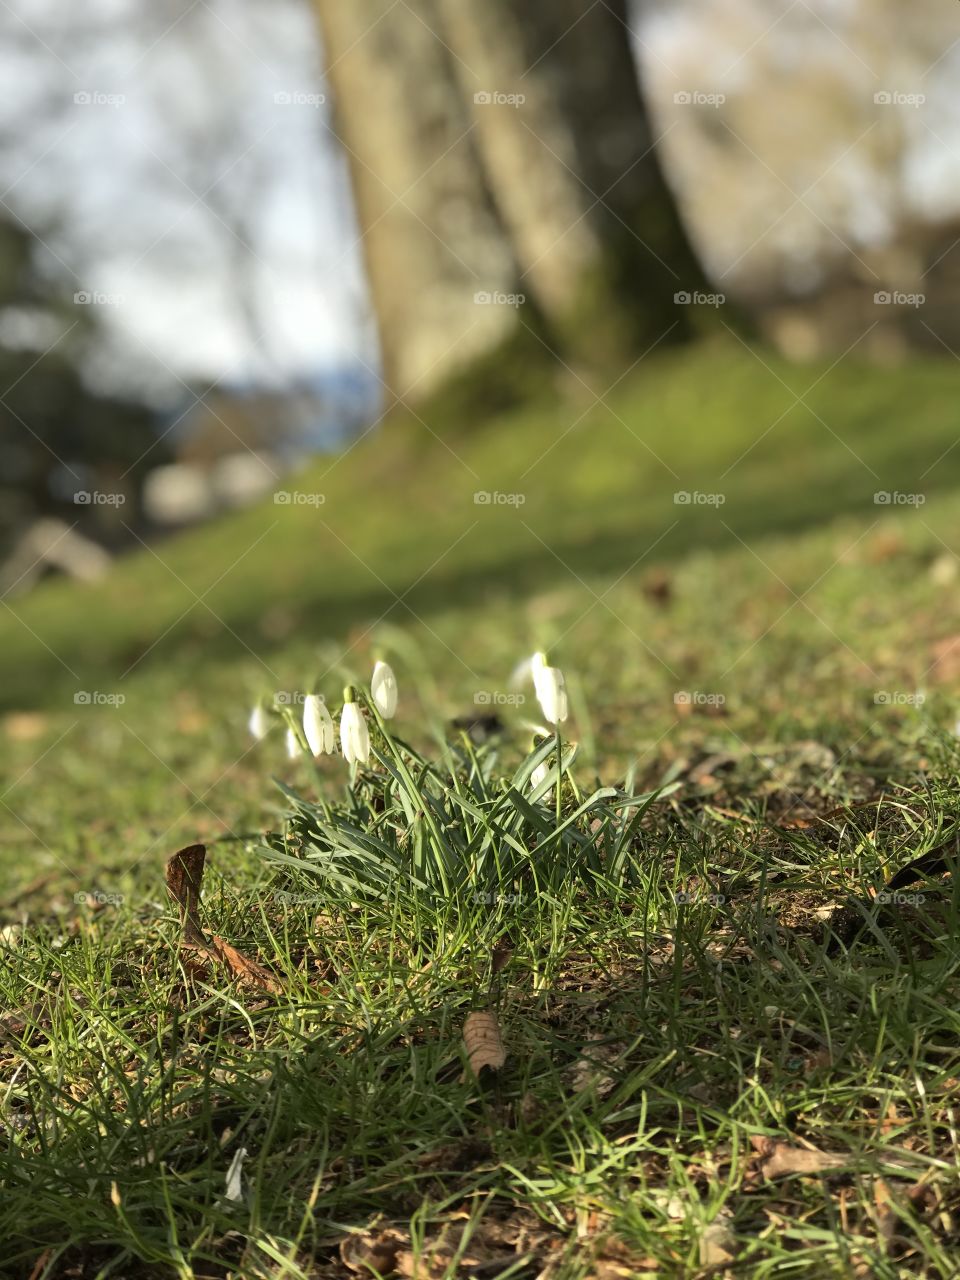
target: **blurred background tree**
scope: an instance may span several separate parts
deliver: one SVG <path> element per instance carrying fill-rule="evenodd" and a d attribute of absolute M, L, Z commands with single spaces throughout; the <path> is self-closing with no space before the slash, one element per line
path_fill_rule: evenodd
<path fill-rule="evenodd" d="M 689 335 L 696 312 L 674 307 L 674 293 L 707 288 L 663 173 L 633 61 L 626 0 L 593 5 L 582 0 L 419 0 L 398 6 L 387 0 L 318 0 L 330 82 L 335 94 L 337 130 L 348 156 L 389 395 L 422 397 L 470 360 L 500 351 L 526 320 L 511 300 L 523 297 L 550 345 L 567 361 L 620 370 L 652 344 Z"/>
<path fill-rule="evenodd" d="M 435 398 L 464 369 L 477 418 L 547 385 L 614 381 L 652 349 L 732 323 L 733 305 L 770 344 L 798 361 L 856 351 L 877 360 L 904 360 L 915 349 L 960 353 L 960 106 L 954 89 L 960 58 L 952 12 L 861 0 L 647 0 L 482 0 L 207 0 L 166 0 L 149 7 L 136 0 L 15 0 L 0 8 L 7 87 L 0 139 L 2 433 L 0 542 L 9 545 L 35 516 L 63 516 L 112 546 L 135 516 L 141 454 L 149 468 L 231 450 L 264 453 L 292 429 L 297 445 L 284 458 L 340 447 L 373 422 L 391 396 Z M 131 488 L 124 509 L 78 510 L 71 494 L 96 484 Z M 725 308 L 674 306 L 674 293 L 723 293 Z M 438 406 L 431 420 L 449 431 L 462 419 Z M 923 306 L 877 304 L 900 289 Z M 115 305 L 74 304 L 76 294 L 123 299 Z"/>

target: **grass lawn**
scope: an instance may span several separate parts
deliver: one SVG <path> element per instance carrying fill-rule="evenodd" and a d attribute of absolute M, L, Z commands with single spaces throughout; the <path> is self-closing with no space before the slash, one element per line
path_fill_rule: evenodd
<path fill-rule="evenodd" d="M 402 420 L 277 487 L 320 499 L 265 504 L 132 556 L 95 589 L 52 584 L 0 610 L 7 786 L 0 800 L 5 965 L 0 1000 L 0 1237 L 10 1277 L 600 1276 L 665 1275 L 955 1276 L 960 1232 L 956 1116 L 960 910 L 953 880 L 918 883 L 887 904 L 876 898 L 893 872 L 949 835 L 958 819 L 960 455 L 953 362 L 918 363 L 899 370 L 791 366 L 732 342 L 645 363 L 601 401 L 576 384 L 568 399 L 466 434 L 439 422 Z M 287 760 L 279 731 L 256 745 L 245 732 L 252 700 L 366 681 L 374 652 L 387 654 L 399 675 L 403 772 L 388 753 L 352 789 L 342 760 Z M 539 715 L 529 688 L 509 681 L 518 658 L 543 645 L 567 673 L 576 756 L 565 783 L 560 834 L 551 793 L 531 804 L 525 778 L 509 789 Z M 274 974 L 275 991 L 243 984 L 181 947 L 181 921 L 163 886 L 165 859 L 196 839 L 208 842 L 203 924 Z M 458 867 L 480 848 L 512 851 L 492 880 L 418 889 L 412 873 L 443 848 Z M 497 1015 L 507 1056 L 499 1070 L 472 1076 L 461 1031 L 471 1009 Z M 471 755 L 449 719 L 477 711 L 499 713 L 504 731 Z M 226 1198 L 226 1170 L 243 1147 L 240 1200 Z M 640 816 L 627 797 L 668 787 Z M 402 871 L 378 892 L 375 868 L 392 862 Z M 340 849 L 351 874 L 330 874 L 329 849 Z M 924 501 L 875 503 L 878 490 Z"/>

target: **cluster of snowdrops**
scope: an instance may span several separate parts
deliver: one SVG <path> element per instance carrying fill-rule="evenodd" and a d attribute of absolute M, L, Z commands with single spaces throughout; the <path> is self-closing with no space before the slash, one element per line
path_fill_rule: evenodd
<path fill-rule="evenodd" d="M 370 732 L 363 705 L 386 733 L 384 722 L 395 717 L 398 700 L 398 686 L 394 671 L 387 662 L 378 660 L 375 664 L 368 689 L 349 684 L 343 691 L 343 702 L 339 717 L 339 744 L 343 756 L 350 765 L 363 765 L 368 761 L 371 751 Z M 311 693 L 304 697 L 301 717 L 288 705 L 269 705 L 262 701 L 255 705 L 249 718 L 249 730 L 257 741 L 265 737 L 278 717 L 286 724 L 286 751 L 292 759 L 308 753 L 315 757 L 336 753 L 337 729 L 323 694 Z M 545 720 L 557 730 L 568 717 L 568 700 L 564 678 L 560 669 L 549 664 L 544 652 L 536 652 L 529 661 L 529 672 Z M 534 772 L 531 782 L 535 787 L 547 776 L 548 766 L 544 761 Z"/>

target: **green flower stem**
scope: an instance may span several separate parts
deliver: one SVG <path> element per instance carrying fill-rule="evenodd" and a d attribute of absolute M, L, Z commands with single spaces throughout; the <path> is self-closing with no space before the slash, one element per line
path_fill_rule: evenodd
<path fill-rule="evenodd" d="M 557 778 L 556 781 L 556 821 L 559 826 L 562 815 L 561 798 L 562 800 L 562 778 L 563 770 L 562 743 L 558 724 L 556 731 Z"/>
<path fill-rule="evenodd" d="M 378 728 L 382 737 L 395 761 L 397 769 L 410 793 L 415 796 L 435 842 L 442 885 L 445 894 L 449 893 L 449 886 L 446 874 L 443 838 L 432 810 L 404 760 L 402 753 L 387 728 L 385 722 L 373 701 L 367 697 L 365 691 L 358 691 Z"/>

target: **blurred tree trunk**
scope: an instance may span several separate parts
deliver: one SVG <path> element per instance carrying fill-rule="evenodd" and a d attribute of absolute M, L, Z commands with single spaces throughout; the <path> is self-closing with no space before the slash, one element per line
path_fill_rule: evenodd
<path fill-rule="evenodd" d="M 674 307 L 673 293 L 704 287 L 702 275 L 661 172 L 632 58 L 623 0 L 405 0 L 318 0 L 339 136 L 347 149 L 388 385 L 400 397 L 425 394 L 461 368 L 504 345 L 519 325 L 515 306 L 482 298 L 523 294 L 562 359 L 615 368 L 667 334 L 686 337 L 694 307 Z"/>

